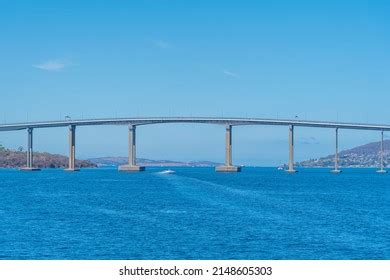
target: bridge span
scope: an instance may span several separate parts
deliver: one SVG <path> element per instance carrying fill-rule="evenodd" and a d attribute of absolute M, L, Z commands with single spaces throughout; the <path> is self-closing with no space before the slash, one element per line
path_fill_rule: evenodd
<path fill-rule="evenodd" d="M 290 173 L 295 173 L 294 162 L 294 126 L 307 127 L 330 128 L 335 130 L 335 151 L 334 168 L 332 172 L 337 173 L 341 172 L 338 163 L 339 159 L 338 152 L 338 137 L 339 129 L 368 130 L 373 130 L 381 132 L 380 166 L 379 173 L 385 173 L 383 155 L 383 131 L 390 131 L 390 125 L 384 124 L 376 124 L 354 123 L 341 122 L 280 119 L 246 118 L 228 118 L 206 117 L 147 117 L 145 118 L 114 118 L 67 120 L 15 123 L 8 123 L 0 124 L 0 131 L 5 131 L 26 130 L 28 142 L 26 166 L 20 170 L 31 171 L 40 170 L 34 167 L 33 160 L 33 129 L 60 127 L 69 127 L 69 165 L 66 171 L 76 171 L 80 170 L 75 166 L 76 138 L 76 126 L 83 126 L 110 125 L 124 125 L 128 126 L 129 142 L 128 156 L 129 160 L 127 165 L 118 167 L 120 171 L 143 171 L 145 167 L 137 165 L 136 160 L 136 127 L 143 125 L 179 123 L 207 124 L 222 125 L 226 127 L 225 138 L 225 164 L 221 166 L 216 167 L 216 171 L 221 172 L 240 172 L 242 167 L 233 165 L 232 160 L 232 130 L 233 126 L 258 125 L 288 126 L 289 152 L 288 168 L 286 171 Z"/>

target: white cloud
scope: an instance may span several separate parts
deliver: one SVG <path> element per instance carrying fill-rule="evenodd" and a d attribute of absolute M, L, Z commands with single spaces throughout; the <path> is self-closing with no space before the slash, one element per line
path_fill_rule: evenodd
<path fill-rule="evenodd" d="M 58 59 L 54 60 L 49 60 L 45 62 L 38 64 L 32 66 L 35 67 L 35 68 L 47 71 L 60 71 L 69 65 L 69 64 L 62 60 Z"/>
<path fill-rule="evenodd" d="M 237 78 L 239 77 L 239 75 L 235 73 L 225 69 L 223 70 L 223 74 L 225 74 L 227 76 Z"/>
<path fill-rule="evenodd" d="M 168 42 L 161 40 L 160 40 L 156 42 L 155 41 L 155 45 L 160 48 L 162 49 L 166 49 L 171 47 L 171 46 Z"/>

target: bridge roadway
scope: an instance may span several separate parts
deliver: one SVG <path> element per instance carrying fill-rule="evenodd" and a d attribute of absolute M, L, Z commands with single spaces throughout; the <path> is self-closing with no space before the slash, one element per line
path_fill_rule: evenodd
<path fill-rule="evenodd" d="M 105 125 L 146 125 L 155 124 L 178 123 L 192 123 L 217 124 L 237 126 L 246 125 L 275 125 L 290 126 L 288 125 L 307 127 L 336 128 L 345 129 L 390 131 L 390 125 L 382 124 L 347 123 L 347 122 L 314 121 L 307 120 L 273 119 L 251 118 L 226 118 L 204 117 L 148 117 L 146 118 L 115 118 L 93 119 L 71 120 L 48 121 L 36 122 L 18 123 L 0 124 L 0 131 L 4 131 L 21 130 L 29 128 L 38 128 L 65 127 L 71 125 L 82 126 Z"/>
<path fill-rule="evenodd" d="M 374 124 L 320 121 L 316 121 L 292 119 L 273 119 L 251 118 L 228 118 L 206 117 L 148 117 L 144 118 L 114 118 L 67 120 L 50 121 L 0 124 L 0 131 L 4 131 L 27 130 L 28 135 L 27 164 L 22 170 L 32 171 L 40 169 L 33 167 L 33 129 L 38 128 L 69 127 L 69 165 L 66 171 L 77 171 L 75 164 L 75 135 L 77 126 L 114 125 L 129 125 L 129 163 L 119 168 L 122 171 L 141 171 L 145 168 L 136 164 L 136 126 L 158 124 L 181 123 L 193 123 L 222 125 L 226 126 L 225 165 L 217 167 L 215 171 L 226 172 L 239 172 L 241 168 L 232 164 L 232 126 L 257 125 L 264 125 L 285 126 L 289 126 L 289 160 L 287 172 L 293 173 L 297 171 L 294 168 L 294 126 L 307 127 L 330 128 L 335 129 L 336 146 L 335 161 L 335 168 L 331 171 L 337 174 L 341 172 L 338 167 L 338 133 L 339 129 L 367 130 L 373 130 L 380 131 L 382 136 L 381 141 L 381 148 L 380 152 L 381 162 L 379 173 L 385 173 L 383 158 L 383 131 L 390 131 L 390 125 L 384 124 Z"/>

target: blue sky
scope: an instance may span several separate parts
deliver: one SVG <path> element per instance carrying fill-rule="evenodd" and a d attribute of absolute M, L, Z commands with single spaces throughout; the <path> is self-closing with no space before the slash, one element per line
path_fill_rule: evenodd
<path fill-rule="evenodd" d="M 144 116 L 217 116 L 291 118 L 297 115 L 302 119 L 390 123 L 389 106 L 390 102 L 389 1 L 162 1 L 0 1 L 0 93 L 1 99 L 0 122 L 11 122 L 62 119 L 67 115 L 77 118 Z M 197 125 L 162 125 L 138 128 L 138 156 L 143 157 L 182 160 L 209 160 L 222 161 L 224 154 L 224 127 Z M 245 127 L 234 129 L 234 161 L 243 164 L 276 165 L 287 160 L 287 127 Z M 127 127 L 93 127 L 77 129 L 77 155 L 84 158 L 109 155 L 126 155 Z M 296 160 L 304 159 L 333 153 L 333 130 L 296 128 Z M 67 154 L 67 129 L 43 129 L 35 131 L 35 150 Z M 340 131 L 340 147 L 345 148 L 380 139 L 378 132 Z M 0 133 L 0 143 L 11 148 L 26 145 L 26 132 Z"/>

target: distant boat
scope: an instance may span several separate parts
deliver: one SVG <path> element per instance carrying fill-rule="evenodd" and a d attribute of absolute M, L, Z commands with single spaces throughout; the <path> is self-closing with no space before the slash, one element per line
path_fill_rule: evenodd
<path fill-rule="evenodd" d="M 284 170 L 284 168 L 280 166 L 276 169 L 280 170 Z"/>
<path fill-rule="evenodd" d="M 168 169 L 169 170 L 164 170 L 158 173 L 161 174 L 171 174 L 175 173 L 175 171 Z"/>

